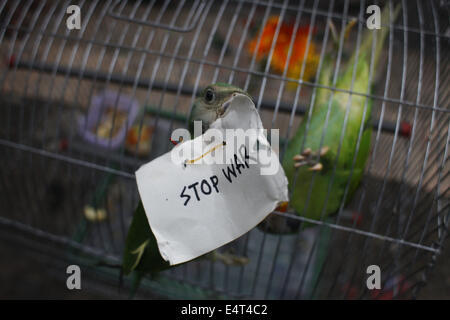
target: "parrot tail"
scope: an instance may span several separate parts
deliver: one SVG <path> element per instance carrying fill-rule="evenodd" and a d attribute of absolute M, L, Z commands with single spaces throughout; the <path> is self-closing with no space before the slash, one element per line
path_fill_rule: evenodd
<path fill-rule="evenodd" d="M 369 57 L 370 52 L 372 52 L 372 47 L 373 37 L 376 36 L 375 50 L 375 54 L 373 62 L 374 64 L 373 66 L 374 70 L 377 70 L 377 66 L 383 46 L 385 40 L 389 32 L 391 22 L 394 23 L 401 9 L 401 5 L 399 2 L 392 13 L 389 4 L 386 4 L 381 13 L 381 28 L 379 31 L 376 29 L 366 29 L 362 35 L 362 42 L 359 49 L 358 56 L 356 54 L 356 50 L 350 60 L 349 65 L 353 65 L 356 59 L 360 59 L 364 56 Z"/>
<path fill-rule="evenodd" d="M 135 270 L 132 275 L 132 280 L 131 287 L 129 295 L 129 300 L 133 299 L 136 293 L 142 279 L 144 275 L 142 272 Z"/>

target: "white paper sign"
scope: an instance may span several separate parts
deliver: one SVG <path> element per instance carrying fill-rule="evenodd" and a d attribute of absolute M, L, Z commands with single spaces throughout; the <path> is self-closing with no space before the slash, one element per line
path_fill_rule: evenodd
<path fill-rule="evenodd" d="M 241 236 L 253 228 L 275 209 L 280 202 L 288 201 L 288 182 L 277 156 L 270 147 L 264 134 L 260 118 L 251 99 L 239 93 L 232 100 L 224 116 L 215 121 L 204 135 L 177 145 L 173 150 L 142 166 L 136 173 L 137 185 L 150 226 L 157 240 L 161 256 L 172 265 L 189 261 L 213 250 Z M 238 141 L 229 133 L 238 131 L 228 129 L 240 129 L 254 132 L 247 135 L 252 139 L 258 140 L 259 151 Z M 268 157 L 268 150 L 272 151 Z"/>

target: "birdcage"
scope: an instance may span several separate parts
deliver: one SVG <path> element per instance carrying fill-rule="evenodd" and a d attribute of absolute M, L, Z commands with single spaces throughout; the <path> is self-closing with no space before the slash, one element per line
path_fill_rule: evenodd
<path fill-rule="evenodd" d="M 414 297 L 425 284 L 448 234 L 450 185 L 448 157 L 449 137 L 449 3 L 445 1 L 260 0 L 190 1 L 181 0 L 91 1 L 13 0 L 0 2 L 0 51 L 3 63 L 0 67 L 0 149 L 1 155 L 0 184 L 0 236 L 44 253 L 51 262 L 82 265 L 109 283 L 117 284 L 118 271 L 106 265 L 120 262 L 128 227 L 139 198 L 134 173 L 141 165 L 171 150 L 170 135 L 175 128 L 186 127 L 192 103 L 199 91 L 210 83 L 225 82 L 239 86 L 251 94 L 266 129 L 279 128 L 281 137 L 280 158 L 283 159 L 283 146 L 307 114 L 319 84 L 315 76 L 325 55 L 337 39 L 335 73 L 339 73 L 347 57 L 358 48 L 370 14 L 366 10 L 369 5 L 391 6 L 402 3 L 400 14 L 391 23 L 378 70 L 372 72 L 373 92 L 352 92 L 373 101 L 371 150 L 362 182 L 352 199 L 334 215 L 313 221 L 291 212 L 273 212 L 287 223 L 312 225 L 291 234 L 274 234 L 257 227 L 227 246 L 250 261 L 244 266 L 228 266 L 217 261 L 196 260 L 163 272 L 158 278 L 145 280 L 140 293 L 177 298 L 274 298 L 278 299 L 353 298 L 377 299 Z M 298 72 L 291 72 L 289 62 L 280 69 L 272 63 L 278 58 L 277 41 L 283 37 L 286 42 L 284 58 L 297 63 Z M 366 286 L 367 268 L 372 265 L 380 266 L 381 290 L 371 290 Z M 110 108 L 113 121 L 122 124 L 122 129 L 101 128 L 100 116 L 106 103 Z M 295 44 L 293 35 L 303 29 L 304 46 L 300 60 L 294 61 Z M 137 128 L 137 140 L 148 140 L 142 149 L 129 141 L 131 128 Z M 252 41 L 268 45 L 265 58 L 249 47 Z M 263 28 L 273 22 L 273 34 L 267 37 Z M 79 26 L 73 20 L 79 7 Z M 315 48 L 311 60 L 305 59 Z M 286 24 L 291 33 L 284 34 Z"/>

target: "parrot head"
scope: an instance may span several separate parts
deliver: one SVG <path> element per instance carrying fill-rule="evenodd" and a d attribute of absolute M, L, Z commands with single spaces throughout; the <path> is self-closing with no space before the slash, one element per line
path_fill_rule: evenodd
<path fill-rule="evenodd" d="M 236 94 L 243 94 L 248 96 L 251 98 L 245 91 L 237 87 L 224 83 L 218 83 L 207 86 L 201 93 L 194 103 L 189 123 L 191 132 L 193 128 L 194 121 L 202 121 L 202 131 L 205 132 L 213 122 L 219 118 L 224 116 L 227 110 Z"/>

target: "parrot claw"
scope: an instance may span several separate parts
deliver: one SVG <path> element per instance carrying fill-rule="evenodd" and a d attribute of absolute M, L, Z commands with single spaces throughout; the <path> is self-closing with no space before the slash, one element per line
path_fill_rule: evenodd
<path fill-rule="evenodd" d="M 344 33 L 344 39 L 348 39 L 349 34 L 352 28 L 356 25 L 357 21 L 357 19 L 356 18 L 352 18 L 345 28 Z"/>
<path fill-rule="evenodd" d="M 301 155 L 306 156 L 307 156 L 311 155 L 312 151 L 311 148 L 306 148 L 302 153 Z"/>
<path fill-rule="evenodd" d="M 324 156 L 328 153 L 330 149 L 328 146 L 324 146 L 318 151 L 312 151 L 311 148 L 307 148 L 300 154 L 296 155 L 293 157 L 294 163 L 294 167 L 297 168 L 307 165 L 310 166 L 309 171 L 320 171 L 323 169 L 323 165 L 315 160 L 312 159 L 313 156 L 315 156 L 319 155 L 320 157 Z"/>
<path fill-rule="evenodd" d="M 320 156 L 324 156 L 329 150 L 329 147 L 327 146 L 325 146 L 321 148 L 320 151 Z"/>
<path fill-rule="evenodd" d="M 312 167 L 307 170 L 311 171 L 321 171 L 323 169 L 323 165 L 320 163 L 318 163 L 316 164 Z"/>
<path fill-rule="evenodd" d="M 336 26 L 335 25 L 331 19 L 328 20 L 328 25 L 330 29 L 333 41 L 333 42 L 337 47 L 339 44 L 339 38 Z M 348 37 L 352 28 L 356 25 L 358 19 L 352 18 L 347 25 L 344 30 L 344 40 L 348 39 Z"/>
<path fill-rule="evenodd" d="M 339 40 L 337 30 L 332 20 L 330 19 L 328 19 L 328 24 L 331 31 L 332 38 L 334 43 L 337 44 Z"/>
<path fill-rule="evenodd" d="M 312 153 L 312 152 L 311 148 L 307 148 L 300 154 L 298 154 L 293 157 L 294 163 L 294 167 L 297 168 L 298 168 L 305 165 L 310 164 L 310 159 L 309 159 Z"/>
<path fill-rule="evenodd" d="M 306 159 L 305 156 L 303 156 L 299 154 L 297 156 L 296 154 L 293 158 L 294 161 L 304 161 Z"/>
<path fill-rule="evenodd" d="M 299 168 L 300 167 L 308 164 L 308 162 L 304 161 L 300 161 L 302 162 L 298 162 L 294 163 L 294 167 L 297 168 Z"/>

